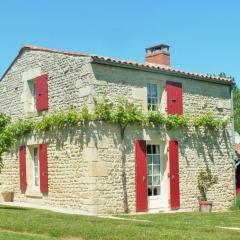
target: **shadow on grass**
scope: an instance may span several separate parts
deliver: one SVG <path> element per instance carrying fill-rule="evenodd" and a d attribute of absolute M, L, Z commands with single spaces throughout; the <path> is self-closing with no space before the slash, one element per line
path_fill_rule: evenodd
<path fill-rule="evenodd" d="M 32 209 L 20 207 L 11 206 L 8 206 L 0 205 L 0 210 L 13 210 L 28 211 Z"/>

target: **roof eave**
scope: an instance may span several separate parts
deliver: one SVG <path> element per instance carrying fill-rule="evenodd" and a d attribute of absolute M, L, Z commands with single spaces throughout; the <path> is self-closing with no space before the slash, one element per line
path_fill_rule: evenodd
<path fill-rule="evenodd" d="M 214 83 L 232 86 L 233 85 L 235 85 L 235 82 L 233 80 L 229 81 L 226 81 L 222 79 L 217 79 L 204 77 L 198 76 L 194 76 L 190 74 L 183 73 L 177 72 L 173 72 L 166 69 L 156 69 L 146 66 L 140 66 L 132 65 L 125 63 L 123 63 L 115 62 L 103 59 L 96 58 L 92 57 L 92 62 L 95 63 L 106 65 L 116 66 L 119 67 L 132 69 L 144 71 L 148 72 L 159 73 L 171 76 L 175 76 L 184 78 L 189 79 L 204 81 Z"/>

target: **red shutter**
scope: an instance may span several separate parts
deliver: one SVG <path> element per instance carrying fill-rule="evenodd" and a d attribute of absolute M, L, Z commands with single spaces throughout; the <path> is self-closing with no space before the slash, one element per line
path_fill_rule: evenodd
<path fill-rule="evenodd" d="M 166 85 L 167 99 L 167 113 L 170 114 L 177 114 L 181 115 L 183 114 L 183 110 L 182 93 L 182 84 L 180 83 L 167 81 Z"/>
<path fill-rule="evenodd" d="M 22 192 L 25 192 L 27 187 L 26 170 L 26 146 L 21 146 L 19 149 L 19 155 L 20 171 L 20 188 Z"/>
<path fill-rule="evenodd" d="M 178 142 L 173 140 L 170 140 L 169 143 L 169 155 L 170 173 L 170 203 L 171 209 L 176 209 L 180 208 L 180 199 L 179 180 L 179 165 L 178 146 Z"/>
<path fill-rule="evenodd" d="M 46 110 L 48 109 L 48 77 L 47 75 L 43 75 L 36 78 L 36 95 L 37 93 L 36 100 L 36 107 L 37 111 Z"/>
<path fill-rule="evenodd" d="M 46 193 L 48 192 L 48 170 L 47 153 L 47 144 L 40 144 L 39 147 L 39 152 L 40 170 L 40 188 L 41 192 Z"/>
<path fill-rule="evenodd" d="M 135 143 L 135 169 L 136 177 L 135 175 L 136 191 L 136 211 L 140 212 L 145 211 L 147 211 L 148 207 L 147 197 L 147 168 L 146 149 L 146 142 L 143 140 L 136 140 Z"/>

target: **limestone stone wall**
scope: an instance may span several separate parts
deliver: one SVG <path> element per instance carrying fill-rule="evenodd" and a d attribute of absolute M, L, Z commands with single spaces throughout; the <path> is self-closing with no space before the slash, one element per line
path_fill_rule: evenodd
<path fill-rule="evenodd" d="M 119 146 L 120 141 L 119 128 L 114 125 L 103 123 L 90 123 L 79 128 L 51 133 L 47 133 L 43 136 L 29 136 L 18 143 L 14 149 L 4 156 L 4 167 L 0 176 L 1 189 L 13 189 L 15 193 L 15 200 L 20 201 L 34 202 L 53 206 L 75 208 L 94 213 L 110 213 L 123 211 L 123 192 L 121 176 L 122 173 Z M 61 109 L 66 109 L 73 105 L 79 110 L 84 102 L 92 107 L 92 96 L 101 97 L 106 94 L 112 101 L 117 102 L 119 97 L 127 98 L 147 111 L 147 83 L 159 83 L 160 97 L 160 110 L 165 113 L 166 105 L 166 97 L 165 86 L 167 80 L 181 82 L 183 86 L 183 103 L 184 115 L 195 116 L 211 111 L 218 117 L 228 117 L 231 113 L 230 90 L 229 86 L 172 76 L 93 63 L 89 57 L 80 57 L 37 51 L 25 51 L 13 65 L 0 83 L 0 99 L 4 99 L 0 104 L 0 111 L 11 115 L 13 119 L 25 117 L 38 117 L 38 115 L 29 115 L 24 110 L 24 82 L 41 74 L 48 74 L 49 80 L 49 113 Z M 193 129 L 166 132 L 162 129 L 144 129 L 131 126 L 126 131 L 126 159 L 128 200 L 130 211 L 135 212 L 135 157 L 133 141 L 141 138 L 148 142 L 153 141 L 165 145 L 164 158 L 166 162 L 165 179 L 166 195 L 165 200 L 167 205 L 169 199 L 168 160 L 167 143 L 169 139 L 179 140 L 179 156 L 181 209 L 188 210 L 196 210 L 198 205 L 197 175 L 200 169 L 208 168 L 218 176 L 219 181 L 209 192 L 209 200 L 214 201 L 214 210 L 225 210 L 231 204 L 234 194 L 233 183 L 232 152 L 232 131 L 230 123 L 226 130 L 217 132 L 197 132 Z M 24 195 L 19 190 L 19 171 L 18 146 L 24 144 L 30 146 L 46 142 L 48 146 L 49 193 L 43 196 L 35 195 L 30 192 Z M 43 114 L 47 114 L 46 110 Z"/>
<path fill-rule="evenodd" d="M 0 83 L 0 99 L 5 101 L 0 101 L 0 111 L 10 115 L 14 119 L 25 117 L 36 117 L 40 114 L 31 114 L 25 111 L 26 91 L 26 81 L 33 79 L 41 75 L 48 74 L 49 108 L 48 112 L 53 112 L 59 109 L 69 109 L 71 106 L 80 109 L 83 103 L 89 103 L 92 99 L 92 92 L 91 94 L 93 74 L 89 63 L 91 58 L 86 57 L 70 56 L 54 53 L 56 54 L 40 51 L 33 51 L 25 50 L 20 56 L 9 70 Z"/>

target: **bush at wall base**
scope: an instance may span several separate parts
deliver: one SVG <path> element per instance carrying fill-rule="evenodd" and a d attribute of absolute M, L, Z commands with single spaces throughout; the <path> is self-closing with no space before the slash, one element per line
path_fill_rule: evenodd
<path fill-rule="evenodd" d="M 5 191 L 7 192 L 2 192 L 2 196 L 4 201 L 7 202 L 13 202 L 14 196 L 14 192 Z"/>
<path fill-rule="evenodd" d="M 199 203 L 199 210 L 202 212 L 211 212 L 212 208 L 212 202 L 208 201 L 207 196 L 207 192 L 212 186 L 218 182 L 217 176 L 214 176 L 208 168 L 207 170 L 203 170 L 199 172 L 198 177 L 198 188 L 200 192 Z"/>

